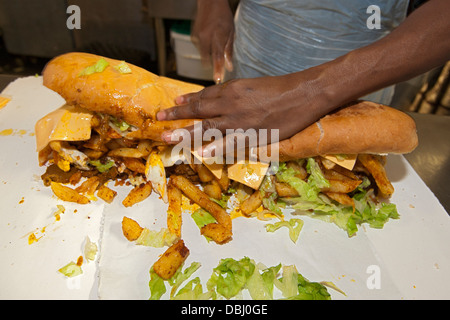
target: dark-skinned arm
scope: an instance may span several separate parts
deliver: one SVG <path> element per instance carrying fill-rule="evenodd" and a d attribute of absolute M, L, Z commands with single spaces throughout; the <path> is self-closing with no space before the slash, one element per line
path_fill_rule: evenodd
<path fill-rule="evenodd" d="M 342 105 L 367 94 L 399 82 L 404 81 L 444 64 L 450 57 L 450 39 L 449 35 L 450 25 L 450 0 L 431 0 L 412 13 L 401 25 L 379 41 L 365 47 L 354 50 L 332 61 L 303 71 L 281 76 L 250 79 L 238 79 L 219 85 L 208 87 L 198 93 L 178 97 L 176 101 L 178 106 L 159 112 L 157 116 L 159 120 L 190 119 L 203 119 L 201 131 L 213 128 L 225 133 L 226 129 L 279 129 L 279 140 L 288 138 Z M 163 139 L 169 143 L 177 143 L 178 139 L 173 139 L 171 132 L 164 132 Z M 199 151 L 208 154 L 216 147 L 211 143 L 208 148 Z M 193 133 L 195 127 L 187 127 L 188 132 Z"/>

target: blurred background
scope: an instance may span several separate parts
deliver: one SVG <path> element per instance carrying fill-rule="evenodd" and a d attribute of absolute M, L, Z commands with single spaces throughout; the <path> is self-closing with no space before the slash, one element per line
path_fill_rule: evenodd
<path fill-rule="evenodd" d="M 206 85 L 212 84 L 212 69 L 203 67 L 198 53 L 190 41 L 190 27 L 196 11 L 196 0 L 68 0 L 0 0 L 0 74 L 6 77 L 22 76 L 40 74 L 47 61 L 53 57 L 62 53 L 73 51 L 89 52 L 126 61 L 158 74 Z M 405 111 L 450 115 L 450 89 L 449 82 L 450 64 L 447 65 L 404 83 L 398 84 L 392 106 Z M 73 12 L 68 12 L 69 5 L 77 5 L 80 9 L 80 29 L 69 29 L 66 24 Z M 238 0 L 230 0 L 233 7 L 237 6 Z"/>

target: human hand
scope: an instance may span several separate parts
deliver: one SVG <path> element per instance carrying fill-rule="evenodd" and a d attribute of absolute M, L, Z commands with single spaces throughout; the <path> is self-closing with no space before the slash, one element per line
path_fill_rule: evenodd
<path fill-rule="evenodd" d="M 267 137 L 272 137 L 272 129 L 278 129 L 278 140 L 289 138 L 309 125 L 328 112 L 329 105 L 315 82 L 308 79 L 308 72 L 275 77 L 265 77 L 250 79 L 239 79 L 206 88 L 199 92 L 181 96 L 176 99 L 177 106 L 161 111 L 157 114 L 157 120 L 194 119 L 203 119 L 201 127 L 192 126 L 185 128 L 190 135 L 191 141 L 200 134 L 201 138 L 207 129 L 218 129 L 224 136 L 229 129 L 255 129 L 259 137 L 259 129 L 268 129 Z M 204 146 L 198 151 L 200 155 L 207 157 L 221 154 L 227 144 L 234 141 L 216 141 Z M 186 137 L 175 136 L 169 131 L 163 133 L 162 137 L 168 144 L 176 144 Z M 256 143 L 261 145 L 278 141 L 263 141 L 258 139 Z"/>
<path fill-rule="evenodd" d="M 229 5 L 228 0 L 205 1 L 199 0 L 196 18 L 194 24 L 191 37 L 192 42 L 196 45 L 199 50 L 203 64 L 206 65 L 213 65 L 213 80 L 217 83 L 223 82 L 225 70 L 232 71 L 233 67 L 232 62 L 232 57 L 234 34 L 234 26 L 233 15 Z"/>

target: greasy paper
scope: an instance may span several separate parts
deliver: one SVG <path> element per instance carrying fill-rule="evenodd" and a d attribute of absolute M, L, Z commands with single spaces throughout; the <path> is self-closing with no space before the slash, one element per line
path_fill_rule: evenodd
<path fill-rule="evenodd" d="M 49 188 L 43 186 L 40 176 L 46 169 L 38 166 L 34 130 L 35 121 L 64 104 L 64 99 L 42 86 L 41 77 L 26 77 L 11 84 L 2 92 L 13 99 L 0 111 L 0 189 L 2 203 L 0 207 L 0 299 L 148 299 L 150 295 L 148 285 L 150 267 L 166 249 L 141 246 L 127 240 L 122 234 L 121 223 L 124 215 L 134 219 L 143 227 L 155 230 L 166 227 L 166 205 L 155 192 L 146 200 L 127 209 L 120 204 L 130 189 L 126 186 L 116 187 L 108 185 L 119 193 L 113 203 L 108 204 L 99 199 L 86 205 L 65 203 L 55 197 Z M 203 287 L 221 258 L 240 258 L 247 256 L 268 266 L 294 264 L 302 275 L 312 281 L 331 281 L 347 295 L 328 289 L 334 299 L 449 299 L 450 263 L 448 248 L 450 241 L 450 218 L 435 197 L 403 157 L 390 155 L 387 159 L 387 172 L 396 190 L 391 201 L 397 204 L 401 219 L 388 221 L 383 229 L 372 229 L 365 225 L 360 226 L 356 236 L 349 239 L 345 232 L 333 224 L 303 216 L 294 216 L 305 221 L 297 243 L 293 244 L 284 228 L 268 234 L 263 225 L 275 222 L 240 217 L 233 219 L 233 240 L 222 246 L 206 241 L 193 221 L 188 210 L 183 213 L 182 237 L 190 251 L 185 266 L 195 261 L 201 263 L 201 268 L 193 275 L 201 278 Z M 82 265 L 83 274 L 74 278 L 67 278 L 56 270 L 82 255 L 87 236 L 100 247 L 94 261 Z M 59 220 L 54 216 L 59 204 L 66 208 Z M 36 235 L 37 242 L 28 243 L 31 232 Z M 291 218 L 291 212 L 286 210 L 286 219 Z"/>

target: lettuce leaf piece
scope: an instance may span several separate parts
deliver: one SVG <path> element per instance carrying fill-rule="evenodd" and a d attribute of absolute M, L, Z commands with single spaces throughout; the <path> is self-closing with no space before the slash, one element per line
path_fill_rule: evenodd
<path fill-rule="evenodd" d="M 75 262 L 71 261 L 66 265 L 58 270 L 61 273 L 67 277 L 74 277 L 82 274 L 83 272 L 81 266 L 77 265 Z"/>
<path fill-rule="evenodd" d="M 198 262 L 193 262 L 192 264 L 183 271 L 180 270 L 183 268 L 179 268 L 172 278 L 168 280 L 170 285 L 172 286 L 171 293 L 171 297 L 174 297 L 177 290 L 182 284 L 185 280 L 186 280 L 196 271 L 200 268 L 201 264 Z M 187 290 L 186 288 L 185 291 Z"/>
<path fill-rule="evenodd" d="M 125 61 L 122 61 L 117 65 L 113 67 L 120 72 L 122 74 L 128 74 L 132 72 L 131 68 L 128 65 Z"/>
<path fill-rule="evenodd" d="M 113 160 L 109 160 L 105 163 L 101 163 L 101 161 L 99 160 L 91 160 L 90 159 L 89 164 L 93 166 L 101 173 L 107 172 L 111 167 L 115 166 L 115 162 Z"/>
<path fill-rule="evenodd" d="M 166 288 L 165 283 L 163 278 L 159 277 L 156 273 L 152 267 L 150 270 L 150 276 L 149 287 L 151 295 L 149 299 L 150 300 L 159 300 L 164 293 L 166 292 Z"/>
<path fill-rule="evenodd" d="M 191 216 L 198 227 L 201 228 L 206 225 L 208 224 L 217 222 L 213 216 L 208 212 L 205 210 L 201 208 L 199 209 L 198 209 L 191 214 Z"/>
<path fill-rule="evenodd" d="M 100 73 L 102 72 L 108 67 L 109 63 L 103 58 L 101 58 L 93 65 L 87 67 L 81 71 L 78 75 L 79 76 L 83 76 L 90 75 L 96 73 Z"/>
<path fill-rule="evenodd" d="M 326 288 L 323 284 L 315 282 L 311 282 L 307 280 L 300 274 L 297 275 L 298 290 L 298 294 L 287 298 L 290 300 L 331 300 L 331 296 L 328 292 Z"/>
<path fill-rule="evenodd" d="M 257 300 L 273 300 L 273 279 L 271 280 L 268 276 L 264 277 L 259 271 L 259 266 L 257 266 L 257 270 L 254 271 L 247 281 L 246 286 L 252 299 Z"/>
<path fill-rule="evenodd" d="M 162 228 L 158 231 L 147 229 L 149 228 L 144 228 L 136 241 L 136 244 L 146 246 L 152 247 L 159 248 L 166 246 L 170 246 L 178 240 L 178 237 L 170 232 L 167 228 Z"/>
<path fill-rule="evenodd" d="M 222 208 L 227 209 L 228 201 L 230 197 L 231 196 L 225 195 L 227 194 L 222 194 L 222 196 L 220 200 L 210 197 L 210 200 L 216 203 L 222 207 Z"/>
<path fill-rule="evenodd" d="M 275 284 L 282 293 L 283 297 L 289 300 L 331 300 L 331 296 L 328 292 L 325 286 L 319 283 L 315 282 L 310 282 L 299 273 L 294 265 L 289 266 L 283 266 L 283 271 L 281 279 L 275 279 Z"/>
<path fill-rule="evenodd" d="M 274 282 L 277 277 L 277 275 L 280 270 L 282 266 L 281 262 L 280 264 L 267 268 L 261 269 L 262 273 L 261 272 L 261 276 L 264 282 L 265 286 L 268 290 L 271 297 L 273 297 L 273 294 Z"/>
<path fill-rule="evenodd" d="M 262 203 L 264 207 L 265 208 L 270 211 L 278 217 L 281 218 L 284 216 L 283 213 L 280 208 L 275 201 L 278 197 L 277 193 L 276 192 L 275 186 L 270 175 L 266 175 L 263 180 L 259 189 L 260 192 L 262 196 Z"/>
<path fill-rule="evenodd" d="M 114 129 L 120 133 L 126 131 L 132 126 L 123 120 L 120 120 L 113 116 L 109 116 L 110 122 L 110 126 Z"/>
<path fill-rule="evenodd" d="M 267 232 L 274 232 L 282 227 L 287 227 L 289 230 L 289 236 L 292 242 L 296 243 L 299 237 L 301 231 L 304 224 L 303 220 L 297 218 L 293 218 L 288 221 L 280 221 L 273 224 L 266 224 L 265 227 Z"/>
<path fill-rule="evenodd" d="M 306 168 L 308 173 L 310 174 L 308 178 L 308 185 L 317 189 L 326 188 L 324 187 L 329 187 L 330 185 L 328 181 L 324 176 L 319 166 L 315 160 L 314 158 L 308 158 L 307 161 Z"/>
<path fill-rule="evenodd" d="M 280 164 L 279 170 L 276 175 L 279 181 L 287 183 L 299 193 L 299 196 L 283 200 L 289 204 L 292 209 L 315 218 L 319 218 L 329 222 L 333 222 L 339 227 L 346 231 L 349 237 L 355 235 L 358 230 L 358 225 L 364 223 L 368 223 L 371 228 L 382 228 L 389 219 L 397 219 L 399 216 L 395 204 L 385 203 L 376 203 L 373 199 L 373 189 L 369 189 L 371 184 L 369 178 L 363 178 L 363 181 L 353 193 L 349 194 L 355 202 L 355 211 L 352 207 L 343 205 L 333 201 L 324 195 L 320 193 L 320 189 L 329 185 L 320 168 L 313 158 L 307 158 L 306 168 L 309 175 L 307 181 L 298 178 L 294 169 L 287 167 L 285 163 Z"/>
<path fill-rule="evenodd" d="M 222 259 L 217 267 L 213 269 L 213 273 L 207 283 L 207 290 L 218 293 L 227 299 L 234 297 L 244 288 L 248 280 L 255 270 L 255 265 L 247 256 L 238 261 L 231 258 Z"/>
<path fill-rule="evenodd" d="M 174 275 L 170 279 L 166 280 L 158 276 L 152 266 L 150 270 L 150 276 L 149 287 L 151 295 L 149 299 L 152 300 L 159 300 L 163 294 L 167 292 L 166 284 L 172 287 L 170 295 L 170 299 L 206 299 L 211 296 L 207 293 L 203 293 L 202 287 L 200 283 L 197 284 L 197 280 L 191 281 L 182 289 L 177 294 L 176 291 L 182 284 L 186 280 L 201 266 L 199 262 L 194 262 L 182 272 L 183 265 L 179 267 Z M 195 287 L 192 286 L 196 283 Z"/>
<path fill-rule="evenodd" d="M 202 285 L 198 276 L 187 283 L 184 287 L 180 289 L 176 295 L 171 299 L 176 300 L 208 300 L 212 298 L 212 292 L 207 291 L 203 293 L 203 290 Z"/>

